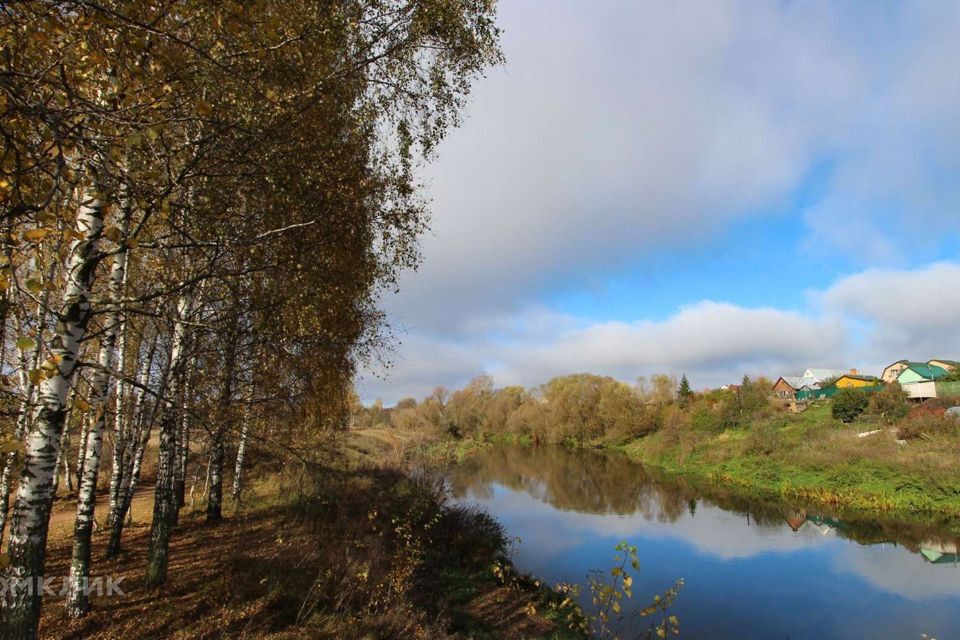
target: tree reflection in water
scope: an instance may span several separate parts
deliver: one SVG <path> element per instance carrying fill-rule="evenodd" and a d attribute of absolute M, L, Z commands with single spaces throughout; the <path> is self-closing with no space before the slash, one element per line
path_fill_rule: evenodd
<path fill-rule="evenodd" d="M 592 514 L 628 516 L 640 513 L 645 520 L 672 523 L 685 514 L 695 515 L 698 503 L 702 501 L 747 519 L 751 526 L 778 528 L 788 527 L 794 531 L 815 531 L 825 535 L 836 535 L 866 545 L 888 543 L 900 545 L 921 556 L 928 562 L 943 563 L 957 562 L 960 539 L 950 533 L 949 523 L 934 520 L 910 521 L 885 517 L 881 514 L 850 511 L 833 512 L 782 501 L 770 496 L 751 495 L 714 484 L 665 475 L 646 468 L 623 454 L 586 449 L 572 449 L 556 446 L 504 446 L 486 450 L 466 460 L 449 472 L 448 481 L 453 496 L 462 499 L 470 495 L 480 499 L 490 499 L 495 484 L 526 493 L 560 510 Z"/>

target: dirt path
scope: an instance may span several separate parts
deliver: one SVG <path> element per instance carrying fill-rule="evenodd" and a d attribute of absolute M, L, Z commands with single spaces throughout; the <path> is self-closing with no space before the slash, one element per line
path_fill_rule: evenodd
<path fill-rule="evenodd" d="M 50 538 L 55 539 L 70 535 L 75 522 L 76 510 L 76 502 L 75 495 L 60 497 L 53 509 L 50 520 Z M 150 520 L 152 500 L 154 492 L 153 482 L 138 487 L 135 491 L 131 507 L 134 520 L 145 519 Z M 97 494 L 96 517 L 100 527 L 106 521 L 108 508 L 108 495 L 105 491 Z"/>

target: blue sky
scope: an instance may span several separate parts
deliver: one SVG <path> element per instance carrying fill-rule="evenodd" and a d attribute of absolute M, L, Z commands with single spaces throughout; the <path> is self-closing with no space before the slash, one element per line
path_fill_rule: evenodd
<path fill-rule="evenodd" d="M 506 63 L 476 83 L 462 126 L 451 134 L 422 173 L 433 216 L 431 232 L 423 239 L 424 265 L 401 279 L 400 293 L 382 300 L 399 341 L 389 369 L 370 363 L 360 382 L 364 399 L 424 396 L 436 385 L 458 387 L 479 373 L 493 374 L 497 383 L 535 385 L 554 375 L 589 370 L 630 381 L 659 372 L 687 374 L 698 388 L 735 380 L 746 374 L 776 376 L 814 366 L 877 368 L 897 358 L 960 357 L 960 214 L 960 78 L 954 68 L 960 49 L 960 4 L 953 2 L 874 3 L 713 1 L 684 3 L 557 0 L 547 13 L 539 2 L 500 3 Z"/>

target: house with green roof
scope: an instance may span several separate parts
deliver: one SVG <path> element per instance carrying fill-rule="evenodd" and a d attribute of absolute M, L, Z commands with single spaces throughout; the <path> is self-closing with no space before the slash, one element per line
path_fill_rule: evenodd
<path fill-rule="evenodd" d="M 906 367 L 898 374 L 897 381 L 902 385 L 923 382 L 930 382 L 949 375 L 948 371 L 942 367 L 926 363 L 908 363 Z"/>
<path fill-rule="evenodd" d="M 943 359 L 933 359 L 928 361 L 928 364 L 938 366 L 945 369 L 949 372 L 960 370 L 960 362 L 951 360 Z"/>
<path fill-rule="evenodd" d="M 908 360 L 899 360 L 887 366 L 883 371 L 881 378 L 885 383 L 891 383 L 896 381 L 899 374 L 911 364 Z"/>
<path fill-rule="evenodd" d="M 923 400 L 937 397 L 937 380 L 944 378 L 949 375 L 948 371 L 941 367 L 927 363 L 910 363 L 897 375 L 897 380 L 912 400 Z"/>

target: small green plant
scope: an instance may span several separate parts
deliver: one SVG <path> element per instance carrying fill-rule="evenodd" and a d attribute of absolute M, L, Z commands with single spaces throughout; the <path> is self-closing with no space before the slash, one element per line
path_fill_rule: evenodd
<path fill-rule="evenodd" d="M 637 546 L 622 541 L 615 546 L 616 553 L 614 566 L 609 571 L 609 579 L 606 573 L 599 570 L 593 571 L 588 578 L 588 584 L 595 613 L 590 619 L 595 637 L 600 639 L 621 640 L 624 621 L 622 600 L 632 598 L 634 578 L 640 569 Z M 651 604 L 633 613 L 635 618 L 644 618 L 660 612 L 662 617 L 649 626 L 646 632 L 634 637 L 665 638 L 668 634 L 679 635 L 679 621 L 675 615 L 668 615 L 668 610 L 685 583 L 680 579 L 662 595 L 655 595 Z"/>
<path fill-rule="evenodd" d="M 866 393 L 852 389 L 841 389 L 833 398 L 832 414 L 835 419 L 838 419 L 845 423 L 850 423 L 866 411 L 869 405 L 869 399 Z"/>

